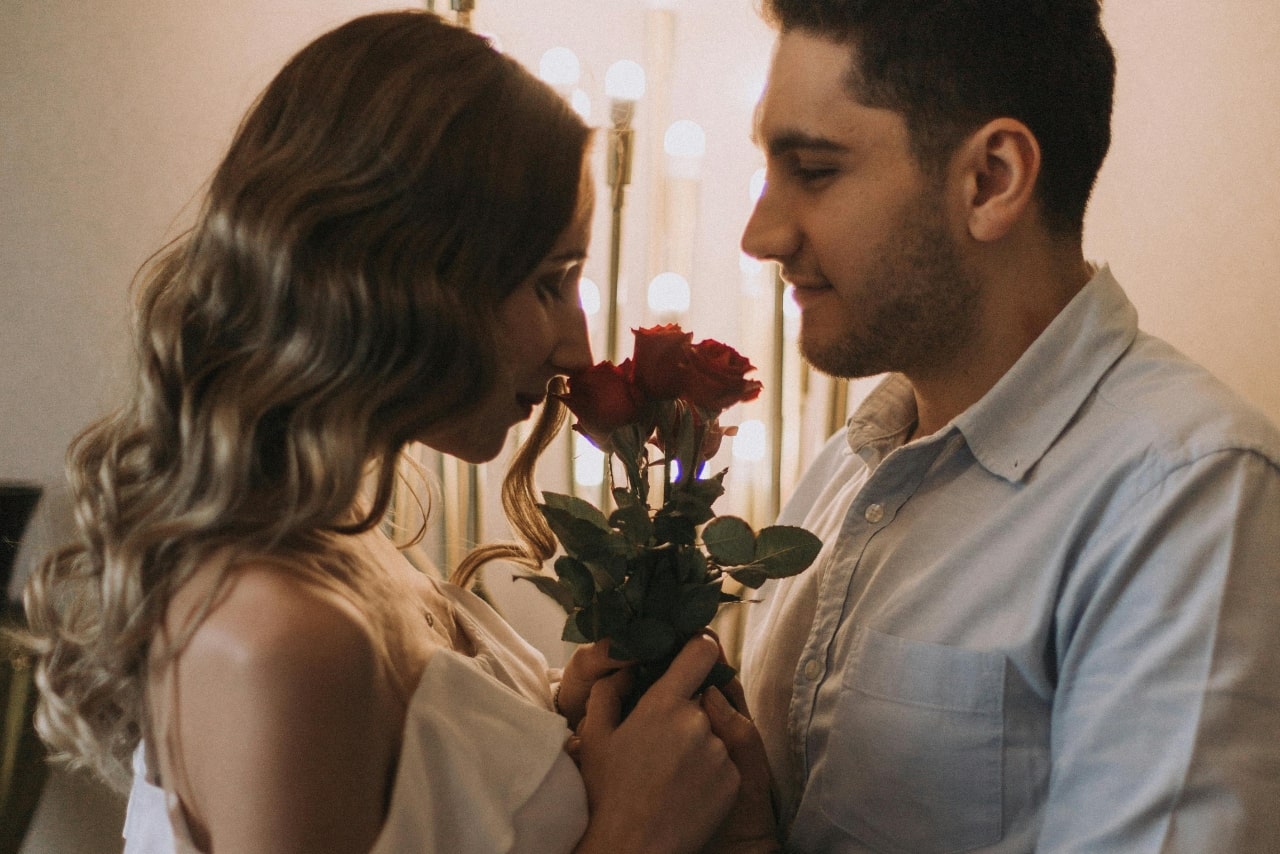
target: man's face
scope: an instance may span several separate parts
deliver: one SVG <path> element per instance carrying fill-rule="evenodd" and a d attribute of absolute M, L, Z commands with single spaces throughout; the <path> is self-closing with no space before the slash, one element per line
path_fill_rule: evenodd
<path fill-rule="evenodd" d="M 939 371 L 972 336 L 977 317 L 977 289 L 965 272 L 946 213 L 944 187 L 926 177 L 911 154 L 906 123 L 901 114 L 859 104 L 845 85 L 853 49 L 800 30 L 779 37 L 768 86 L 758 112 L 757 134 L 767 156 L 767 183 L 741 239 L 744 251 L 759 258 L 778 261 L 802 311 L 799 347 L 806 359 L 823 372 L 842 377 L 866 376 L 900 370 L 910 376 Z"/>

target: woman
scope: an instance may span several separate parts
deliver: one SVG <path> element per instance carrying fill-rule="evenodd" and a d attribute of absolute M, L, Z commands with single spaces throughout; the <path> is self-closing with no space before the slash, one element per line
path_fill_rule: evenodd
<path fill-rule="evenodd" d="M 27 606 L 39 659 L 40 731 L 54 748 L 114 780 L 133 778 L 127 833 L 129 852 L 689 851 L 705 844 L 734 803 L 740 777 L 727 751 L 758 758 L 753 729 L 712 691 L 701 705 L 690 698 L 718 653 L 713 641 L 691 642 L 666 678 L 620 726 L 616 709 L 626 678 L 597 648 L 575 654 L 554 701 L 544 661 L 474 596 L 416 572 L 380 532 L 401 450 L 415 440 L 473 463 L 494 458 L 511 427 L 544 401 L 549 381 L 592 362 L 576 288 L 588 241 L 592 198 L 584 164 L 589 131 L 555 94 L 481 39 L 423 12 L 367 15 L 324 35 L 291 60 L 248 114 L 214 179 L 195 228 L 149 266 L 140 296 L 136 391 L 119 412 L 86 430 L 73 447 L 70 469 L 78 504 L 80 541 L 52 557 L 28 586 Z M 581 772 L 563 748 L 573 724 Z"/>

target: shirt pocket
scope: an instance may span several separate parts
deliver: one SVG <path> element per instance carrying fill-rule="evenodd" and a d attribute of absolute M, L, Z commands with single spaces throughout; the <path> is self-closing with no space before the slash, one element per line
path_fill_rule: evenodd
<path fill-rule="evenodd" d="M 942 854 L 965 851 L 997 842 L 1002 836 L 1003 702 L 1006 660 L 1000 652 L 983 652 L 913 641 L 865 629 L 859 631 L 837 703 L 820 792 L 821 811 L 838 827 L 879 851 Z"/>

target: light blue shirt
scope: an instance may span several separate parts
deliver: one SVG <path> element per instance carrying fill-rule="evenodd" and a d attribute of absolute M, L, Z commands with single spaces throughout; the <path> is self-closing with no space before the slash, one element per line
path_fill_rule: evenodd
<path fill-rule="evenodd" d="M 825 541 L 822 553 L 808 572 L 764 587 L 765 603 L 751 605 L 744 668 L 749 704 L 765 739 L 794 851 L 835 852 L 1221 852 L 1280 852 L 1280 433 L 1206 372 L 1137 327 L 1137 313 L 1107 269 L 1101 270 L 988 394 L 936 434 L 902 445 L 915 419 L 914 396 L 902 376 L 887 377 L 816 460 L 783 513 L 782 521 L 807 526 Z"/>

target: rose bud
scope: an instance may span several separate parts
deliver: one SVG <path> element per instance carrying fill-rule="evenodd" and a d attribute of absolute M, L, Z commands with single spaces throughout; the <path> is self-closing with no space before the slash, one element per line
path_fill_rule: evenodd
<path fill-rule="evenodd" d="M 613 431 L 638 420 L 644 400 L 642 395 L 631 380 L 631 363 L 628 359 L 618 366 L 606 361 L 592 366 L 569 377 L 567 393 L 559 397 L 578 419 L 575 428 L 602 450 L 609 450 L 609 436 Z"/>
<path fill-rule="evenodd" d="M 635 338 L 634 352 L 636 384 L 653 400 L 672 400 L 680 397 L 685 389 L 684 374 L 689 355 L 693 351 L 692 334 L 683 332 L 677 324 L 667 324 L 659 326 L 633 330 Z"/>

